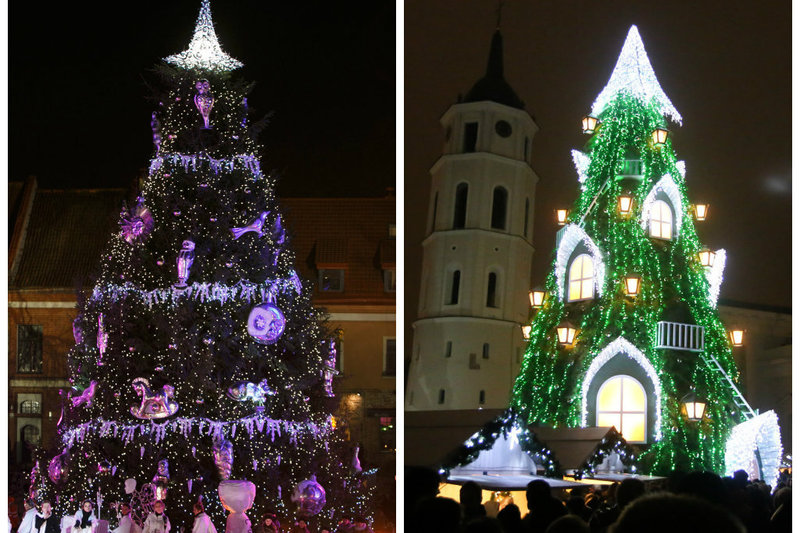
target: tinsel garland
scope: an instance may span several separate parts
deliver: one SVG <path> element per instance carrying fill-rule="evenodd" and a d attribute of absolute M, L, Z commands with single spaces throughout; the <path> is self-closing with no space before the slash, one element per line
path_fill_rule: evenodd
<path fill-rule="evenodd" d="M 199 167 L 200 171 L 205 166 L 213 171 L 215 175 L 219 175 L 220 171 L 234 172 L 236 170 L 246 170 L 252 174 L 252 182 L 264 177 L 261 169 L 260 161 L 256 156 L 250 155 L 237 155 L 230 158 L 222 158 L 216 159 L 204 153 L 197 154 L 176 154 L 154 157 L 150 163 L 150 175 L 154 175 L 161 168 L 165 161 L 182 166 L 187 173 L 191 169 L 192 172 L 197 172 Z M 240 164 L 242 166 L 237 169 Z"/>
<path fill-rule="evenodd" d="M 68 449 L 77 442 L 81 444 L 88 433 L 96 433 L 101 437 L 113 436 L 115 438 L 119 437 L 124 444 L 129 444 L 136 435 L 153 435 L 156 444 L 165 437 L 167 432 L 180 434 L 187 439 L 196 428 L 198 436 L 206 435 L 218 438 L 228 435 L 235 436 L 238 427 L 247 432 L 252 437 L 256 430 L 261 434 L 266 429 L 273 441 L 284 434 L 289 435 L 291 443 L 297 444 L 298 438 L 305 434 L 311 435 L 315 438 L 326 436 L 332 432 L 332 422 L 330 416 L 324 424 L 318 424 L 311 421 L 301 422 L 273 419 L 258 413 L 247 417 L 231 421 L 219 421 L 198 417 L 178 417 L 163 423 L 152 421 L 148 423 L 134 423 L 100 420 L 83 423 L 63 432 L 61 438 Z"/>
<path fill-rule="evenodd" d="M 218 283 L 196 282 L 188 285 L 184 288 L 172 287 L 147 291 L 139 289 L 132 283 L 114 284 L 104 284 L 95 287 L 90 301 L 96 304 L 114 302 L 133 296 L 140 298 L 149 308 L 159 304 L 174 304 L 183 299 L 192 299 L 204 302 L 216 302 L 225 303 L 230 300 L 237 299 L 244 302 L 264 301 L 273 296 L 292 292 L 301 293 L 302 286 L 298 276 L 295 272 L 291 277 L 256 284 L 243 281 L 231 286 Z"/>

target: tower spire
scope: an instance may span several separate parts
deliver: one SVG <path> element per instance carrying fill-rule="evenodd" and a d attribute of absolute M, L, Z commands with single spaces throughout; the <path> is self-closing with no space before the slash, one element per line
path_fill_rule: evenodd
<path fill-rule="evenodd" d="M 195 69 L 216 72 L 223 72 L 232 71 L 244 65 L 223 51 L 220 45 L 215 32 L 210 7 L 210 0 L 202 0 L 201 8 L 196 23 L 194 33 L 187 50 L 175 55 L 168 56 L 164 60 L 168 63 L 187 69 Z"/>

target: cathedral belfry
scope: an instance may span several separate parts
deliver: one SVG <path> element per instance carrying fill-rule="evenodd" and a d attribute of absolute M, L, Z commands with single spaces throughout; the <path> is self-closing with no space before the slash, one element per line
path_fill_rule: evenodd
<path fill-rule="evenodd" d="M 445 145 L 442 155 L 431 169 L 432 181 L 426 237 L 423 241 L 423 260 L 418 318 L 413 325 L 413 341 L 405 408 L 409 410 L 440 410 L 491 408 L 506 408 L 510 390 L 519 370 L 524 344 L 520 325 L 528 320 L 533 240 L 533 211 L 537 176 L 531 166 L 531 144 L 538 127 L 522 101 L 504 78 L 502 37 L 499 28 L 493 34 L 486 72 L 461 99 L 445 112 L 440 121 L 445 131 Z"/>

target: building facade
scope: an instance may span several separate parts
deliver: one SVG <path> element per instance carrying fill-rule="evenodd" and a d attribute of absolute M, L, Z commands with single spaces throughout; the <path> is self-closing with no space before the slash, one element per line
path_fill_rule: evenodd
<path fill-rule="evenodd" d="M 423 242 L 423 260 L 418 319 L 413 325 L 413 341 L 405 406 L 407 410 L 502 408 L 508 404 L 508 392 L 518 371 L 524 347 L 521 326 L 528 318 L 528 298 L 533 251 L 533 209 L 537 176 L 531 166 L 531 144 L 538 127 L 503 76 L 502 38 L 498 30 L 493 36 L 486 75 L 476 83 L 463 100 L 450 107 L 440 120 L 446 134 L 444 152 L 431 170 L 432 182 L 428 219 L 429 234 Z"/>

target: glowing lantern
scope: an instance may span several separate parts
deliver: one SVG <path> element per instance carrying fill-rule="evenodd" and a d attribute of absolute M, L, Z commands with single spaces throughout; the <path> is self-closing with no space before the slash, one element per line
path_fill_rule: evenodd
<path fill-rule="evenodd" d="M 743 338 L 744 330 L 736 328 L 730 331 L 729 333 L 733 346 L 739 347 L 743 345 Z"/>
<path fill-rule="evenodd" d="M 540 288 L 536 287 L 529 292 L 530 303 L 533 308 L 538 309 L 542 307 L 546 292 Z"/>
<path fill-rule="evenodd" d="M 702 221 L 706 220 L 708 212 L 709 204 L 695 204 L 694 206 L 695 220 Z"/>
<path fill-rule="evenodd" d="M 568 209 L 557 209 L 556 212 L 556 218 L 558 225 L 562 225 L 566 224 L 567 217 L 568 213 Z"/>
<path fill-rule="evenodd" d="M 532 327 L 529 325 L 525 326 L 522 326 L 522 331 L 523 337 L 526 341 L 530 339 L 530 334 Z"/>
<path fill-rule="evenodd" d="M 668 130 L 661 128 L 656 128 L 652 134 L 652 140 L 656 146 L 663 146 L 666 142 L 668 134 Z"/>
<path fill-rule="evenodd" d="M 637 275 L 633 274 L 625 277 L 625 292 L 627 296 L 637 296 L 639 292 L 641 281 L 641 277 Z"/>
<path fill-rule="evenodd" d="M 621 195 L 618 200 L 618 208 L 621 215 L 626 216 L 631 212 L 632 205 L 633 199 L 630 195 Z"/>
<path fill-rule="evenodd" d="M 598 118 L 591 116 L 585 116 L 582 120 L 582 128 L 584 134 L 593 134 L 597 128 L 598 122 Z"/>
<path fill-rule="evenodd" d="M 698 253 L 698 254 L 701 265 L 705 267 L 712 267 L 714 262 L 715 257 L 716 253 L 707 248 L 705 248 Z"/>
<path fill-rule="evenodd" d="M 681 402 L 686 413 L 688 419 L 692 421 L 697 421 L 701 420 L 705 412 L 706 404 L 704 401 L 699 401 L 693 389 L 689 393 L 682 398 Z"/>
<path fill-rule="evenodd" d="M 558 340 L 561 345 L 568 346 L 572 345 L 577 331 L 573 325 L 570 322 L 566 321 L 557 326 L 557 332 Z"/>

